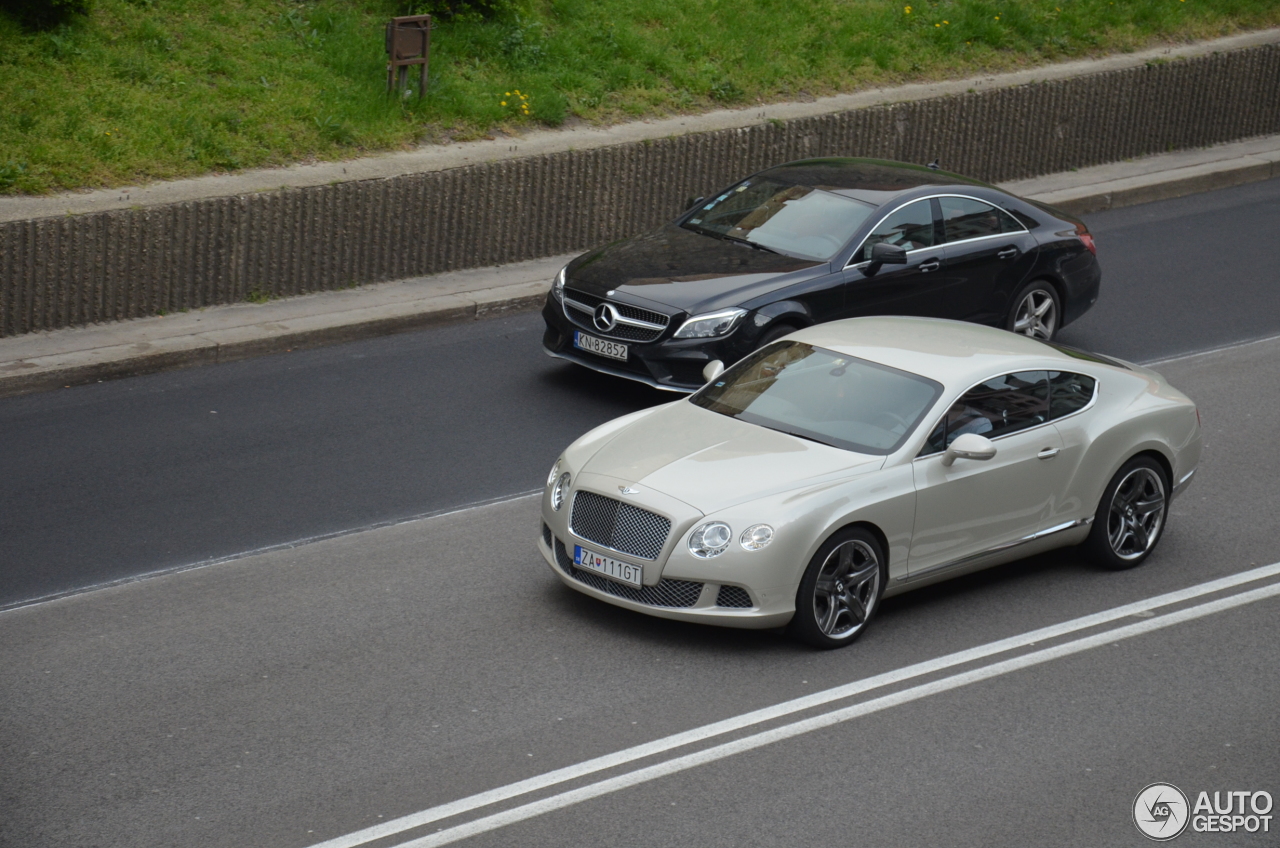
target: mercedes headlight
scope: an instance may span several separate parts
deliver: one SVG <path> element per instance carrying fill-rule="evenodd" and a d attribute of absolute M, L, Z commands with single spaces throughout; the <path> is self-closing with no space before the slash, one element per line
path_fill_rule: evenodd
<path fill-rule="evenodd" d="M 553 298 L 558 302 L 563 302 L 563 293 L 566 281 L 566 267 L 559 271 L 553 280 L 551 291 Z"/>
<path fill-rule="evenodd" d="M 740 308 L 732 308 L 710 313 L 694 316 L 685 321 L 675 334 L 673 338 L 710 338 L 726 335 L 734 330 L 743 317 L 747 314 L 747 310 Z"/>
<path fill-rule="evenodd" d="M 563 505 L 569 491 L 570 483 L 570 474 L 566 472 L 561 475 L 551 493 L 551 504 L 554 510 L 559 511 Z"/>
<path fill-rule="evenodd" d="M 760 550 L 769 545 L 773 538 L 775 532 L 771 526 L 764 524 L 756 524 L 744 531 L 740 537 L 740 543 L 743 548 L 749 551 L 755 551 Z"/>
<path fill-rule="evenodd" d="M 689 550 L 696 556 L 700 558 L 712 558 L 721 554 L 726 550 L 732 538 L 732 531 L 729 525 L 719 521 L 707 523 L 698 527 L 692 532 L 688 544 Z"/>

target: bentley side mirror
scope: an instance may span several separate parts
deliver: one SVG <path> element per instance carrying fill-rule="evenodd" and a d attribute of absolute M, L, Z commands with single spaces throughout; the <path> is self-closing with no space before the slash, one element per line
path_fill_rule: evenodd
<path fill-rule="evenodd" d="M 692 209 L 704 200 L 705 200 L 705 196 L 699 196 L 697 197 L 691 197 L 686 200 L 685 210 L 686 212 Z"/>
<path fill-rule="evenodd" d="M 704 367 L 702 374 L 706 383 L 710 383 L 715 380 L 718 376 L 724 372 L 724 365 L 722 361 L 718 360 L 713 360 Z"/>
<path fill-rule="evenodd" d="M 871 249 L 870 261 L 882 264 L 907 264 L 906 250 L 902 246 L 881 242 L 873 245 Z"/>
<path fill-rule="evenodd" d="M 968 433 L 958 436 L 947 448 L 942 459 L 942 465 L 946 467 L 952 466 L 956 459 L 968 459 L 980 461 L 990 460 L 996 455 L 997 449 L 990 439 L 976 433 Z"/>

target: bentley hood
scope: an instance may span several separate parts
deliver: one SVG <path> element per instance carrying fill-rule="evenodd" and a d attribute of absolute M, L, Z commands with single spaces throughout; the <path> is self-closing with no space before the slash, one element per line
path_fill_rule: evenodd
<path fill-rule="evenodd" d="M 851 452 L 754 425 L 694 406 L 687 402 L 676 402 L 645 416 L 619 432 L 589 458 L 580 470 L 634 482 L 640 503 L 646 486 L 684 502 L 706 515 L 754 499 L 848 476 L 853 470 L 872 471 L 882 467 L 885 457 Z"/>
<path fill-rule="evenodd" d="M 829 272 L 829 264 L 760 250 L 743 244 L 707 236 L 670 224 L 653 231 L 592 250 L 571 262 L 567 269 L 568 287 L 601 297 L 616 291 L 686 311 L 703 311 L 743 302 L 758 293 Z"/>

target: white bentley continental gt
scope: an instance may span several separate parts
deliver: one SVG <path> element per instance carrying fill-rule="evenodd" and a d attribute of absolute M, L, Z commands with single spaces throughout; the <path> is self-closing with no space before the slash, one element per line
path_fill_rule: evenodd
<path fill-rule="evenodd" d="M 864 630 L 884 597 L 1054 548 L 1079 544 L 1106 569 L 1130 568 L 1147 559 L 1162 535 L 1172 499 L 1188 487 L 1201 451 L 1199 415 L 1193 403 L 1152 370 L 991 328 L 933 318 L 851 318 L 798 331 L 753 353 L 722 373 L 720 362 L 707 365 L 708 385 L 690 397 L 625 416 L 592 430 L 569 446 L 553 466 L 542 502 L 541 553 L 565 585 L 606 602 L 655 616 L 744 628 L 788 627 L 795 636 L 820 648 L 846 645 Z"/>

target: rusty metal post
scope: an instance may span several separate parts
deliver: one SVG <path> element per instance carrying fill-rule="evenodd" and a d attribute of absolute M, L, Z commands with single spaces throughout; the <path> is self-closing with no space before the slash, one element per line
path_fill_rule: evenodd
<path fill-rule="evenodd" d="M 386 47 L 389 58 L 387 68 L 387 83 L 388 91 L 398 88 L 403 89 L 407 87 L 408 71 L 410 66 L 419 66 L 420 71 L 419 90 L 419 100 L 424 97 L 427 86 L 431 23 L 431 15 L 396 16 L 386 25 Z"/>

